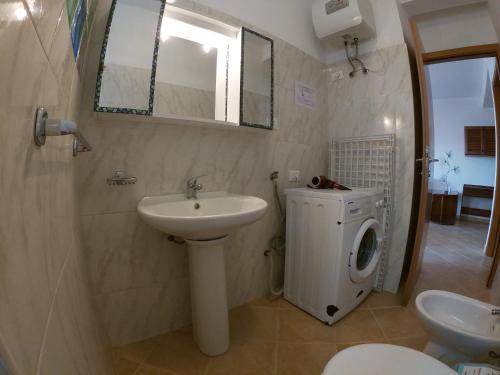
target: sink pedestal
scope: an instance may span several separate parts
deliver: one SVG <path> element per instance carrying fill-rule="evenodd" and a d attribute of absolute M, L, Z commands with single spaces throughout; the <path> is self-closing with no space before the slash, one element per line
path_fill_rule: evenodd
<path fill-rule="evenodd" d="M 201 351 L 211 357 L 225 353 L 229 347 L 229 327 L 224 256 L 224 245 L 226 237 L 214 240 L 200 241 L 187 240 L 189 255 L 189 264 L 191 299 L 194 339 Z"/>

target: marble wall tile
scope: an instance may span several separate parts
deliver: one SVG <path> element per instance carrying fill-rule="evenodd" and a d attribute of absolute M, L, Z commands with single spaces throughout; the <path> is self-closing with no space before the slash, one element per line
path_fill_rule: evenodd
<path fill-rule="evenodd" d="M 77 374 L 108 375 L 114 374 L 108 358 L 111 354 L 106 334 L 101 322 L 95 313 L 94 306 L 91 302 L 86 276 L 82 272 L 82 264 L 85 260 L 81 258 L 81 254 L 71 253 L 67 261 L 60 285 L 57 291 L 54 308 L 49 317 L 47 328 L 45 348 L 41 355 L 38 375 L 67 374 Z"/>
<path fill-rule="evenodd" d="M 109 0 L 99 1 L 95 28 L 90 45 L 83 105 L 79 120 L 85 127 L 85 134 L 94 147 L 93 151 L 78 157 L 80 195 L 85 247 L 89 262 L 93 291 L 113 345 L 118 345 L 156 335 L 187 324 L 190 320 L 190 310 L 186 248 L 168 242 L 165 235 L 146 226 L 136 215 L 137 202 L 146 195 L 184 193 L 186 179 L 193 175 L 208 174 L 201 180 L 205 191 L 225 191 L 258 196 L 269 202 L 270 208 L 264 219 L 233 234 L 228 240 L 226 248 L 226 267 L 229 305 L 236 306 L 268 293 L 268 259 L 263 256 L 271 238 L 278 229 L 280 220 L 274 203 L 273 186 L 268 176 L 274 170 L 280 171 L 279 193 L 284 200 L 284 188 L 304 186 L 313 176 L 327 172 L 328 148 L 326 119 L 327 87 L 323 77 L 323 64 L 281 40 L 275 39 L 276 77 L 282 77 L 275 86 L 276 130 L 249 131 L 243 128 L 212 129 L 187 126 L 144 123 L 138 116 L 123 116 L 123 120 L 100 120 L 91 112 L 98 61 Z M 294 99 L 295 79 L 318 89 L 318 106 L 314 109 L 296 106 Z M 240 21 L 190 1 L 180 0 L 175 4 L 236 26 L 244 25 Z M 106 185 L 106 179 L 114 169 L 122 169 L 139 178 L 136 185 L 119 187 Z M 298 184 L 286 182 L 289 169 L 301 170 L 301 179 Z"/>
<path fill-rule="evenodd" d="M 122 108 L 128 108 L 146 110 L 149 108 L 151 73 L 151 69 L 147 70 L 142 68 L 115 64 L 106 64 L 103 71 L 99 104 L 101 107 Z"/>
<path fill-rule="evenodd" d="M 147 287 L 128 289 L 119 292 L 96 295 L 96 300 L 99 306 L 107 332 L 111 338 L 113 345 L 117 346 L 141 340 L 146 337 L 156 336 L 160 333 L 170 331 L 190 324 L 191 319 L 189 295 L 189 280 L 185 278 L 172 281 L 167 284 L 151 284 Z"/>
<path fill-rule="evenodd" d="M 65 0 L 26 0 L 29 9 L 33 19 L 34 24 L 40 39 L 43 48 L 47 51 L 49 51 L 54 38 L 54 35 L 62 20 L 61 17 L 64 16 L 67 20 L 66 11 Z M 62 12 L 64 8 L 64 14 Z"/>
<path fill-rule="evenodd" d="M 145 287 L 154 284 L 168 284 L 170 281 L 188 277 L 187 270 L 187 249 L 185 245 L 180 245 L 167 241 L 167 237 L 143 222 L 135 212 L 127 212 L 102 215 L 90 215 L 82 217 L 83 228 L 87 236 L 85 252 L 92 272 L 91 284 L 94 290 L 98 290 L 102 293 L 111 293 L 129 289 Z"/>
<path fill-rule="evenodd" d="M 248 123 L 259 124 L 263 125 L 270 124 L 270 115 L 271 101 L 269 96 L 264 95 L 246 90 L 244 90 L 243 99 L 243 114 L 244 121 Z"/>
<path fill-rule="evenodd" d="M 3 1 L 0 28 L 0 51 L 9 51 L 0 55 L 0 131 L 1 146 L 0 151 L 0 205 L 3 214 L 0 219 L 0 339 L 0 356 L 6 359 L 12 375 L 39 374 L 43 363 L 39 360 L 48 352 L 55 350 L 54 341 L 47 340 L 48 320 L 62 324 L 61 317 L 54 317 L 55 305 L 68 303 L 67 294 L 58 294 L 65 277 L 83 270 L 83 262 L 70 262 L 66 261 L 80 251 L 74 178 L 75 161 L 71 153 L 71 137 L 48 138 L 45 147 L 39 148 L 33 144 L 33 117 L 36 106 L 45 105 L 53 118 L 64 118 L 69 114 L 70 92 L 75 77 L 73 64 L 65 55 L 67 48 L 49 50 L 63 40 L 69 41 L 69 30 L 63 27 L 59 19 L 64 1 L 42 2 Z M 74 311 L 72 318 L 82 323 L 97 318 L 88 298 L 81 297 L 80 302 L 88 311 Z M 52 373 L 66 373 L 57 361 L 51 361 Z M 91 369 L 106 365 L 109 361 L 103 357 L 91 364 Z M 95 350 L 103 349 L 105 343 L 89 339 Z M 72 361 L 81 361 L 84 352 L 72 353 Z M 70 85 L 65 85 L 61 72 L 68 73 Z M 84 288 L 89 286 L 81 281 L 77 286 Z M 67 341 L 76 346 L 74 336 Z M 91 322 L 85 328 L 98 327 Z M 43 15 L 35 13 L 42 8 Z"/>
<path fill-rule="evenodd" d="M 359 72 L 353 79 L 346 75 L 351 70 L 347 62 L 327 67 L 333 72 L 343 70 L 345 79 L 328 83 L 328 120 L 330 136 L 336 138 L 376 135 L 391 133 L 396 134 L 394 203 L 393 230 L 388 258 L 388 267 L 383 288 L 395 293 L 398 288 L 406 247 L 412 200 L 414 164 L 414 119 L 412 86 L 407 49 L 404 45 L 378 50 L 361 58 L 372 71 L 366 76 Z"/>
<path fill-rule="evenodd" d="M 170 115 L 176 115 L 192 117 L 203 118 L 212 120 L 215 119 L 215 91 L 206 90 L 157 81 L 155 85 L 154 108 L 154 116 L 167 117 Z"/>

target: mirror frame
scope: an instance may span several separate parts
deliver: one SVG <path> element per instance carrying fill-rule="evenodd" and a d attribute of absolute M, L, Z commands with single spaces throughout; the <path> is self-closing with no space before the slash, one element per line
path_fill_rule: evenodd
<path fill-rule="evenodd" d="M 241 60 L 240 83 L 240 126 L 245 126 L 265 129 L 272 130 L 274 126 L 274 41 L 270 38 L 248 28 L 242 26 L 241 37 Z M 244 67 L 245 45 L 245 33 L 250 33 L 267 41 L 270 42 L 271 48 L 271 74 L 270 103 L 270 122 L 269 126 L 261 125 L 263 124 L 250 123 L 243 121 L 243 102 L 244 80 Z"/>
<path fill-rule="evenodd" d="M 104 66 L 108 42 L 111 26 L 113 20 L 116 4 L 118 0 L 113 0 L 111 5 L 104 36 L 99 61 L 99 65 L 96 84 L 94 102 L 94 111 L 97 112 L 115 113 L 153 116 L 154 95 L 156 76 L 156 69 L 160 39 L 161 28 L 166 2 L 166 0 L 155 0 L 160 2 L 159 18 L 156 31 L 151 74 L 148 109 L 143 110 L 141 109 L 102 107 L 99 104 Z"/>

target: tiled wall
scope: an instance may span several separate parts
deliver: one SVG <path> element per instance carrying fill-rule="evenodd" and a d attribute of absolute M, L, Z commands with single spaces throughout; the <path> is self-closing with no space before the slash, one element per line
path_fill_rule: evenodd
<path fill-rule="evenodd" d="M 167 117 L 170 115 L 175 115 L 211 119 L 215 119 L 215 86 L 213 90 L 207 90 L 163 82 L 156 81 L 154 97 L 154 116 Z"/>
<path fill-rule="evenodd" d="M 285 42 L 275 39 L 275 64 L 276 78 L 275 105 L 278 129 L 273 131 L 240 128 L 212 129 L 148 123 L 133 115 L 118 121 L 99 120 L 91 113 L 98 59 L 110 0 L 102 0 L 97 12 L 96 27 L 91 43 L 84 107 L 80 122 L 86 125 L 85 133 L 95 148 L 93 152 L 79 156 L 82 219 L 86 254 L 89 259 L 93 290 L 113 344 L 127 343 L 174 329 L 190 322 L 189 288 L 186 246 L 168 242 L 165 235 L 151 228 L 139 219 L 136 212 L 137 203 L 143 196 L 184 192 L 186 179 L 193 175 L 208 174 L 202 181 L 205 191 L 226 191 L 262 197 L 270 203 L 270 209 L 263 220 L 237 232 L 229 239 L 226 248 L 227 281 L 229 304 L 235 306 L 267 293 L 268 261 L 263 255 L 279 223 L 273 200 L 273 185 L 268 176 L 274 170 L 280 171 L 280 192 L 287 186 L 296 186 L 286 182 L 289 169 L 301 169 L 301 187 L 314 175 L 327 172 L 327 146 L 325 110 L 326 88 L 323 78 L 323 64 Z M 294 80 L 300 80 L 318 89 L 318 105 L 315 110 L 294 105 Z M 124 169 L 139 179 L 137 184 L 123 187 L 107 186 L 106 179 L 114 169 Z M 193 3 L 180 0 L 176 4 L 237 26 L 242 25 L 239 21 Z"/>
<path fill-rule="evenodd" d="M 48 138 L 45 147 L 39 148 L 33 144 L 33 127 L 34 109 L 41 104 L 47 108 L 52 118 L 75 118 L 80 100 L 81 84 L 71 51 L 65 0 L 49 0 L 25 1 L 3 0 L 0 4 L 0 214 L 0 355 L 6 362 L 12 375 L 99 374 L 112 374 L 106 355 L 107 342 L 91 303 L 81 250 L 74 180 L 76 161 L 72 156 L 71 136 Z"/>
<path fill-rule="evenodd" d="M 340 138 L 376 135 L 391 133 L 396 134 L 395 172 L 393 231 L 388 259 L 388 263 L 384 289 L 394 292 L 398 289 L 405 251 L 409 225 L 413 187 L 414 159 L 414 116 L 412 86 L 408 54 L 405 44 L 397 46 L 381 49 L 361 57 L 370 71 L 366 76 L 359 71 L 353 79 L 346 75 L 352 70 L 347 62 L 329 66 L 332 72 L 343 70 L 345 78 L 328 83 L 328 124 L 331 137 Z"/>

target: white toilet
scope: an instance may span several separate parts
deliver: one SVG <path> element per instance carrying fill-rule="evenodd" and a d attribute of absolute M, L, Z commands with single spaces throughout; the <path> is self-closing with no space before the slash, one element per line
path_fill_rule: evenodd
<path fill-rule="evenodd" d="M 446 363 L 450 364 L 486 356 L 491 351 L 500 352 L 500 316 L 493 315 L 492 311 L 498 307 L 454 293 L 436 290 L 429 290 L 419 294 L 416 299 L 416 304 L 419 316 L 431 338 L 424 351 L 424 352 Z"/>
<path fill-rule="evenodd" d="M 321 375 L 421 375 L 425 374 L 440 375 L 457 375 L 457 373 L 439 361 L 421 352 L 404 347 L 385 344 L 363 344 L 345 349 L 334 356 L 328 363 Z"/>

